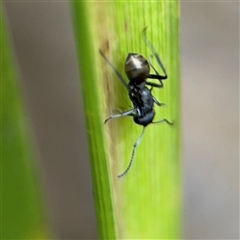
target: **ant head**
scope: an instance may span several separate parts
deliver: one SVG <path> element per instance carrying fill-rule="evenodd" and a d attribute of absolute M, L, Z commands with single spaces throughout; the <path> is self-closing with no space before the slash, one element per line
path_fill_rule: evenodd
<path fill-rule="evenodd" d="M 150 71 L 150 67 L 148 61 L 141 55 L 134 53 L 129 53 L 125 62 L 125 72 L 129 80 L 139 84 L 145 81 L 148 76 Z"/>

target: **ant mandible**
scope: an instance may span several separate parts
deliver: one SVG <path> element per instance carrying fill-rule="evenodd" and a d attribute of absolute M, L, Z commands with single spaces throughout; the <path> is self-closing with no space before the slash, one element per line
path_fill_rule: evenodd
<path fill-rule="evenodd" d="M 170 125 L 173 123 L 164 118 L 158 121 L 154 122 L 153 121 L 155 114 L 154 107 L 154 103 L 160 106 L 165 105 L 159 102 L 152 94 L 152 88 L 163 88 L 163 83 L 162 81 L 168 78 L 165 68 L 162 63 L 160 58 L 156 51 L 150 42 L 146 39 L 146 27 L 142 33 L 144 42 L 148 46 L 162 70 L 165 75 L 160 75 L 150 62 L 147 61 L 142 55 L 135 53 L 129 53 L 125 62 L 125 72 L 129 80 L 129 83 L 127 83 L 119 72 L 109 61 L 105 56 L 101 50 L 99 50 L 100 54 L 106 61 L 114 71 L 120 80 L 127 89 L 128 91 L 129 97 L 133 104 L 133 108 L 129 110 L 116 114 L 112 115 L 106 119 L 104 123 L 112 119 L 127 116 L 132 116 L 135 123 L 144 126 L 140 136 L 134 144 L 130 161 L 125 171 L 118 176 L 119 178 L 124 176 L 129 170 L 133 162 L 134 157 L 137 146 L 139 145 L 143 136 L 146 126 L 153 123 L 160 123 L 165 122 Z M 152 82 L 147 81 L 147 79 L 154 79 L 159 81 L 158 83 Z M 154 70 L 155 74 L 150 74 L 150 66 Z M 146 87 L 146 85 L 151 86 L 150 89 Z"/>

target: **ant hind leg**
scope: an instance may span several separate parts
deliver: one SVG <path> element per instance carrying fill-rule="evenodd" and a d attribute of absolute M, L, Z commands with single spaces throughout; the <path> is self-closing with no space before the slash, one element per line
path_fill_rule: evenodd
<path fill-rule="evenodd" d="M 127 174 L 127 173 L 131 167 L 133 162 L 134 157 L 136 149 L 140 143 L 144 134 L 145 128 L 145 126 L 144 126 L 141 134 L 137 140 L 134 144 L 132 153 L 130 161 L 125 171 L 119 175 L 118 174 L 118 178 L 120 178 Z"/>
<path fill-rule="evenodd" d="M 152 122 L 153 124 L 162 123 L 164 122 L 168 124 L 169 125 L 173 125 L 173 122 L 171 122 L 165 118 L 158 121 L 154 122 Z"/>

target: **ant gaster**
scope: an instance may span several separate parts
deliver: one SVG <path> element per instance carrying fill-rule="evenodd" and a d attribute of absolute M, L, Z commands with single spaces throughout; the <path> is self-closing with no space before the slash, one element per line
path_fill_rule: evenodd
<path fill-rule="evenodd" d="M 111 119 L 116 118 L 127 116 L 132 116 L 135 123 L 144 126 L 141 134 L 135 143 L 133 147 L 131 158 L 129 163 L 125 171 L 117 177 L 123 177 L 129 170 L 132 164 L 137 146 L 139 145 L 143 136 L 145 128 L 148 124 L 165 122 L 170 125 L 173 124 L 165 118 L 158 121 L 154 122 L 153 121 L 155 114 L 154 107 L 154 103 L 160 106 L 165 105 L 159 102 L 152 94 L 153 87 L 158 88 L 163 88 L 163 84 L 162 80 L 166 80 L 168 76 L 159 56 L 155 50 L 152 45 L 146 38 L 146 27 L 143 31 L 143 39 L 146 45 L 149 47 L 157 62 L 163 71 L 164 75 L 160 75 L 150 62 L 147 61 L 142 55 L 135 53 L 129 53 L 125 62 L 125 72 L 129 80 L 128 85 L 127 83 L 119 72 L 109 61 L 105 56 L 101 50 L 99 50 L 101 55 L 111 67 L 114 71 L 120 80 L 124 85 L 127 88 L 129 96 L 133 104 L 133 108 L 129 110 L 116 114 L 112 115 L 106 119 L 104 123 L 105 123 Z M 150 79 L 158 80 L 158 83 L 146 81 Z M 150 74 L 150 65 L 155 73 L 156 74 Z M 150 89 L 146 87 L 150 85 Z"/>

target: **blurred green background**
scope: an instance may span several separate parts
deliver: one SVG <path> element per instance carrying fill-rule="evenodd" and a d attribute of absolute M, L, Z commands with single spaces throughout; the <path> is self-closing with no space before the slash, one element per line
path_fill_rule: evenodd
<path fill-rule="evenodd" d="M 239 88 L 239 2 L 181 2 L 182 85 L 183 147 L 184 203 L 185 207 L 184 216 L 185 232 L 184 239 L 238 239 L 239 231 L 239 213 L 238 209 L 239 197 Z M 43 184 L 44 194 L 49 211 L 50 219 L 58 239 L 97 239 L 90 171 L 79 80 L 70 5 L 69 3 L 52 1 L 44 2 L 33 1 L 29 2 L 18 2 L 4 1 L 3 5 L 13 48 L 18 65 L 17 69 L 30 124 L 33 130 L 39 162 L 37 164 Z"/>

